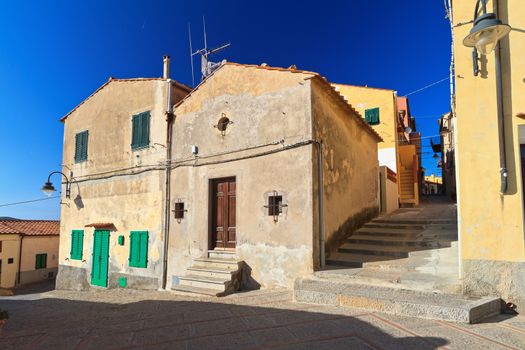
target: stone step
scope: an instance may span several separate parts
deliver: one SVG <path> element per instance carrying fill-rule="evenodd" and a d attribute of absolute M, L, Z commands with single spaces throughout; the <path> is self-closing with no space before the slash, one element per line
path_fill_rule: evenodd
<path fill-rule="evenodd" d="M 417 247 L 390 246 L 384 246 L 368 244 L 352 244 L 346 243 L 337 249 L 339 253 L 345 253 L 365 255 L 386 256 L 396 258 L 403 258 L 408 257 L 408 253 L 418 249 Z"/>
<path fill-rule="evenodd" d="M 180 285 L 184 286 L 188 286 L 206 289 L 215 290 L 219 292 L 224 292 L 225 288 L 225 284 L 230 280 L 228 279 L 218 278 L 198 276 L 194 275 L 189 275 L 178 278 L 180 279 Z"/>
<path fill-rule="evenodd" d="M 372 311 L 389 313 L 399 315 L 466 323 L 476 323 L 483 319 L 500 313 L 501 307 L 501 300 L 496 297 L 486 297 L 477 299 L 465 297 L 461 295 L 438 293 L 426 291 L 418 291 L 379 286 L 371 286 L 360 284 L 328 281 L 324 279 L 304 279 L 298 278 L 294 286 L 294 299 L 298 302 L 333 305 L 337 306 L 364 309 Z"/>
<path fill-rule="evenodd" d="M 420 219 L 399 219 L 381 218 L 377 218 L 379 219 L 375 219 L 371 222 L 378 223 L 401 224 L 418 224 L 422 225 L 435 224 L 456 224 L 457 226 L 457 220 L 453 219 L 434 219 L 436 218 L 428 219 L 424 218 Z"/>
<path fill-rule="evenodd" d="M 442 243 L 433 238 L 428 238 L 411 239 L 395 237 L 381 236 L 353 235 L 346 240 L 347 243 L 354 244 L 358 244 L 386 246 L 401 246 L 408 247 L 431 248 L 440 248 Z"/>
<path fill-rule="evenodd" d="M 379 222 L 373 221 L 368 223 L 367 223 L 362 227 L 369 228 L 389 228 L 405 230 L 421 230 L 425 229 L 425 226 L 421 224 L 405 224 L 386 222 Z"/>
<path fill-rule="evenodd" d="M 201 267 L 216 268 L 230 270 L 237 270 L 238 268 L 238 261 L 230 259 L 218 258 L 194 258 L 195 265 Z"/>
<path fill-rule="evenodd" d="M 213 250 L 209 250 L 208 253 L 208 257 L 211 258 L 216 258 L 234 260 L 238 260 L 237 258 L 236 251 L 234 250 L 220 250 L 217 249 Z"/>
<path fill-rule="evenodd" d="M 216 268 L 201 266 L 196 265 L 198 266 L 192 266 L 187 269 L 188 273 L 194 276 L 211 277 L 216 278 L 227 279 L 227 280 L 231 279 L 231 275 L 234 270 L 232 270 Z"/>
<path fill-rule="evenodd" d="M 354 254 L 338 252 L 330 254 L 329 258 L 326 259 L 326 264 L 333 266 L 339 266 L 359 268 L 369 262 L 375 262 L 388 260 L 395 259 L 394 257 L 379 256 L 358 254 Z"/>
<path fill-rule="evenodd" d="M 363 227 L 355 231 L 354 235 L 380 236 L 399 237 L 416 237 L 420 234 L 417 232 L 411 232 L 404 229 L 377 228 Z"/>
<path fill-rule="evenodd" d="M 182 285 L 179 285 L 172 287 L 172 290 L 180 294 L 188 296 L 219 296 L 220 292 L 216 290 L 212 289 L 200 288 L 190 286 Z"/>

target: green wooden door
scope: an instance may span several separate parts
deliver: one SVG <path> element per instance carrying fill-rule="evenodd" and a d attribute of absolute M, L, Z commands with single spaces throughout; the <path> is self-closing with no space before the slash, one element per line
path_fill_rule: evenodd
<path fill-rule="evenodd" d="M 91 277 L 91 281 L 92 285 L 103 287 L 107 287 L 108 268 L 109 250 L 109 230 L 95 230 L 94 234 L 93 247 L 93 259 Z"/>

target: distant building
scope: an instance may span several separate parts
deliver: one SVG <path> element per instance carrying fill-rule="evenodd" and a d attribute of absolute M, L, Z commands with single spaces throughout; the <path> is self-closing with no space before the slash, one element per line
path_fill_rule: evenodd
<path fill-rule="evenodd" d="M 433 174 L 429 175 L 431 176 L 424 176 L 424 179 L 422 189 L 422 193 L 427 195 L 442 194 L 443 192 L 442 185 L 443 187 L 443 180 L 441 176 L 436 176 Z"/>
<path fill-rule="evenodd" d="M 421 184 L 421 148 L 420 135 L 416 130 L 415 118 L 411 114 L 407 97 L 398 97 L 396 91 L 387 89 L 375 88 L 342 84 L 332 84 L 361 115 L 382 138 L 384 142 L 378 143 L 378 158 L 380 166 L 386 167 L 381 171 L 382 211 L 391 212 L 400 206 L 413 206 L 418 204 Z"/>
<path fill-rule="evenodd" d="M 48 279 L 52 279 L 56 276 L 58 264 L 58 259 L 60 224 L 60 221 L 34 220 L 0 219 L 0 288 L 11 288 L 17 285 L 30 283 Z"/>
<path fill-rule="evenodd" d="M 455 138 L 455 127 L 456 121 L 453 113 L 445 113 L 439 120 L 440 137 L 441 139 L 440 145 L 443 183 L 443 193 L 453 200 L 456 200 L 456 185 L 455 162 L 455 146 L 454 142 Z"/>

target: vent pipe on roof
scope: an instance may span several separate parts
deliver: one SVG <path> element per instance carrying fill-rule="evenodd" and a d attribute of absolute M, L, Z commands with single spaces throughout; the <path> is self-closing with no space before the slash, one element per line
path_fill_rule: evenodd
<path fill-rule="evenodd" d="M 170 56 L 168 55 L 164 55 L 163 58 L 163 78 L 165 79 L 169 79 L 170 77 Z"/>

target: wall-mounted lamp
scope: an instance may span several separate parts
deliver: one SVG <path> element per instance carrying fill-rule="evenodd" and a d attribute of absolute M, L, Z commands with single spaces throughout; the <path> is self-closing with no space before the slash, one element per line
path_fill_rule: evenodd
<path fill-rule="evenodd" d="M 474 75 L 477 75 L 478 71 L 478 52 L 482 55 L 488 55 L 494 50 L 499 40 L 507 35 L 513 29 L 507 24 L 503 24 L 494 13 L 487 13 L 487 0 L 477 0 L 474 14 L 473 27 L 463 41 L 464 46 L 474 48 L 473 57 Z M 478 15 L 480 3 L 482 7 L 482 14 Z"/>
<path fill-rule="evenodd" d="M 184 213 L 187 212 L 187 208 L 186 210 L 185 207 L 184 202 L 182 202 L 182 199 L 178 199 L 177 202 L 174 203 L 175 208 L 172 211 L 174 212 L 174 216 L 178 223 L 182 223 L 181 222 L 184 217 Z"/>
<path fill-rule="evenodd" d="M 61 174 L 66 180 L 66 198 L 70 199 L 70 193 L 71 183 L 69 178 L 63 173 L 58 171 L 54 171 L 49 174 L 47 181 L 41 189 L 43 193 L 49 197 L 52 193 L 56 191 L 56 190 L 51 181 L 50 182 L 50 177 L 54 174 Z M 70 177 L 72 177 L 72 173 L 70 173 Z"/>

